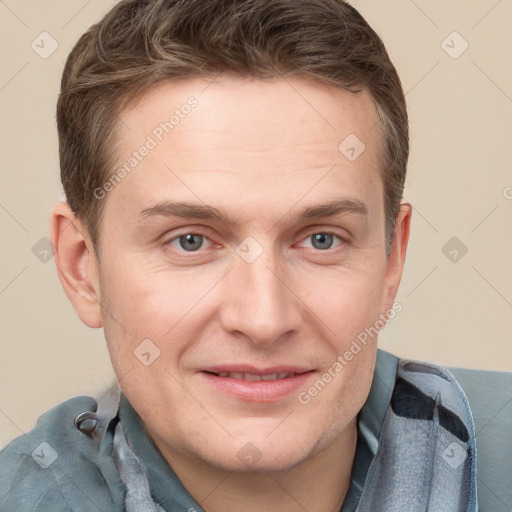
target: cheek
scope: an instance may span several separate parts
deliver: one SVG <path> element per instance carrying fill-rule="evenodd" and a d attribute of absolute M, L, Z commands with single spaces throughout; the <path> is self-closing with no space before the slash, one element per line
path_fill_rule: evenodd
<path fill-rule="evenodd" d="M 357 271 L 337 272 L 324 280 L 321 286 L 316 283 L 314 292 L 310 290 L 305 301 L 326 324 L 332 344 L 336 346 L 337 352 L 343 353 L 347 344 L 367 328 L 373 325 L 379 319 L 382 276 L 373 269 L 371 272 Z"/>
<path fill-rule="evenodd" d="M 211 312 L 204 307 L 207 301 L 202 300 L 216 283 L 219 276 L 202 273 L 200 277 L 192 272 L 172 273 L 167 269 L 158 269 L 148 268 L 135 261 L 119 263 L 115 265 L 106 265 L 100 275 L 100 279 L 105 336 L 111 350 L 117 359 L 130 359 L 134 351 L 142 341 L 148 339 L 155 343 L 170 364 L 173 359 L 177 359 L 182 351 L 197 337 L 197 331 Z"/>
<path fill-rule="evenodd" d="M 376 344 L 372 343 L 362 347 L 360 351 L 353 358 L 344 368 L 343 373 L 345 371 L 343 387 L 342 391 L 333 396 L 333 407 L 334 415 L 341 424 L 345 424 L 357 415 L 367 398 L 371 387 L 376 356 Z"/>
<path fill-rule="evenodd" d="M 179 407 L 190 399 L 175 379 L 181 354 L 188 348 L 196 336 L 195 330 L 200 323 L 192 324 L 193 316 L 193 305 L 198 299 L 197 295 L 202 290 L 192 289 L 181 279 L 170 279 L 164 272 L 153 274 L 141 268 L 118 265 L 103 269 L 105 277 L 101 281 L 104 306 L 104 330 L 112 365 L 124 392 L 138 412 L 151 422 L 155 421 L 153 412 L 161 409 L 163 403 L 170 407 Z M 168 400 L 172 396 L 172 405 Z"/>
<path fill-rule="evenodd" d="M 134 331 L 138 333 L 146 331 L 147 335 L 158 335 L 158 326 L 167 318 L 168 323 L 172 320 L 170 316 L 180 304 L 180 297 L 183 297 L 183 290 L 174 282 L 170 283 L 165 273 L 155 273 L 147 270 L 141 262 L 117 259 L 116 263 L 112 264 L 116 259 L 112 257 L 101 274 L 102 301 L 109 306 L 110 310 L 115 313 L 119 324 L 127 329 L 125 335 Z"/>
<path fill-rule="evenodd" d="M 371 385 L 376 354 L 378 332 L 374 327 L 379 318 L 382 277 L 375 271 L 365 273 L 361 270 L 336 276 L 330 282 L 324 281 L 323 292 L 310 293 L 307 300 L 317 315 L 329 328 L 323 330 L 326 344 L 329 348 L 325 353 L 323 373 L 328 382 L 324 388 L 320 382 L 317 386 L 319 392 L 310 405 L 330 412 L 333 426 L 343 424 L 355 415 L 365 401 Z M 314 395 L 316 390 L 311 390 Z"/>

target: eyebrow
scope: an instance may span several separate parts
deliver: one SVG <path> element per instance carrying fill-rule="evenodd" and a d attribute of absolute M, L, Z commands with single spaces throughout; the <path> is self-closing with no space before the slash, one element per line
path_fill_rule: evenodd
<path fill-rule="evenodd" d="M 229 225 L 234 225 L 238 224 L 239 219 L 229 215 L 221 210 L 211 206 L 200 204 L 181 202 L 171 202 L 165 201 L 144 209 L 140 213 L 139 217 L 141 220 L 153 217 L 177 217 L 182 218 L 216 220 Z M 307 207 L 299 213 L 298 218 L 299 222 L 342 214 L 356 214 L 365 216 L 368 215 L 369 209 L 367 204 L 360 200 L 355 198 L 342 198 L 328 203 Z"/>

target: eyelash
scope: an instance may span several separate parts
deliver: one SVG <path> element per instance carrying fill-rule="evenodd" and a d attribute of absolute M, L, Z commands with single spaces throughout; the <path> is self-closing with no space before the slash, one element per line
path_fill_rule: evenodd
<path fill-rule="evenodd" d="M 343 246 L 348 244 L 348 240 L 338 234 L 331 231 L 316 230 L 308 233 L 302 240 L 303 241 L 310 239 L 313 235 L 320 234 L 325 235 L 329 235 L 339 239 L 340 243 L 334 248 L 329 248 L 324 250 L 312 248 L 314 250 L 319 253 L 331 253 L 336 250 L 337 247 Z M 194 235 L 202 238 L 209 241 L 215 245 L 206 234 L 200 232 L 192 231 L 187 231 L 178 234 L 174 236 L 170 239 L 165 242 L 164 246 L 171 246 L 174 241 L 179 241 L 180 238 L 187 235 Z M 194 251 L 187 251 L 181 248 L 177 248 L 178 252 L 189 254 L 197 254 L 201 252 L 202 244 L 201 247 Z"/>

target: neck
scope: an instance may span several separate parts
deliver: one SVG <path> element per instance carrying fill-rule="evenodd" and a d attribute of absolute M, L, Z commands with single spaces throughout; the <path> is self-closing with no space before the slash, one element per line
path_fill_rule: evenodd
<path fill-rule="evenodd" d="M 287 470 L 258 472 L 231 472 L 216 468 L 202 461 L 198 462 L 168 449 L 157 442 L 158 447 L 185 487 L 206 512 L 259 512 L 263 510 L 278 510 L 282 512 L 295 512 L 300 509 L 310 512 L 339 512 L 348 490 L 357 440 L 357 428 L 355 419 L 323 450 L 311 458 Z"/>

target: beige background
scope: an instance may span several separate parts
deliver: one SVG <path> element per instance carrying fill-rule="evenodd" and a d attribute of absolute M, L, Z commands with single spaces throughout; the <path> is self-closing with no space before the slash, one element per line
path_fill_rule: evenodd
<path fill-rule="evenodd" d="M 512 0 L 429 1 L 425 0 L 356 0 L 352 2 L 381 36 L 401 76 L 407 96 L 411 125 L 411 155 L 405 197 L 414 207 L 411 237 L 405 271 L 397 299 L 404 309 L 380 335 L 380 346 L 401 356 L 433 361 L 443 365 L 512 371 L 512 285 L 512 164 L 511 159 L 512 93 L 512 39 L 509 26 L 512 15 Z M 57 403 L 76 394 L 97 394 L 114 378 L 101 330 L 90 330 L 80 322 L 60 286 L 52 258 L 45 263 L 33 254 L 33 247 L 48 234 L 49 208 L 61 197 L 55 117 L 55 107 L 64 60 L 79 36 L 116 2 L 103 0 L 3 0 L 0 4 L 0 47 L 1 169 L 0 224 L 2 244 L 0 274 L 1 339 L 0 356 L 0 445 L 30 429 L 39 415 Z M 32 40 L 41 45 L 41 32 L 48 32 L 59 44 L 55 52 L 44 59 L 31 48 Z M 453 263 L 441 250 L 453 236 L 468 248 L 466 254 Z M 465 41 L 470 45 L 458 58 L 450 57 L 462 49 Z M 46 38 L 45 51 L 52 47 Z"/>

